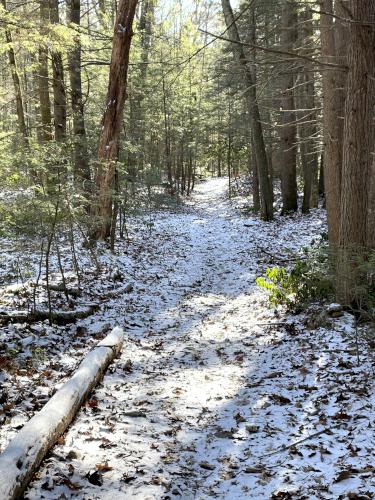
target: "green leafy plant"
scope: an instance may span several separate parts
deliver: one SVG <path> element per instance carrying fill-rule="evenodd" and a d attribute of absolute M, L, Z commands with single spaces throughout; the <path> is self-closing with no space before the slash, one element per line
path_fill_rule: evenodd
<path fill-rule="evenodd" d="M 305 305 L 311 302 L 327 299 L 334 296 L 334 281 L 330 269 L 328 253 L 324 248 L 320 248 L 309 251 L 305 250 L 305 256 L 298 259 L 289 272 L 285 267 L 275 267 L 266 269 L 266 277 L 258 277 L 256 280 L 257 285 L 269 292 L 269 301 L 273 306 L 284 305 L 290 310 L 296 311 Z"/>
<path fill-rule="evenodd" d="M 285 305 L 289 307 L 294 304 L 294 290 L 292 284 L 291 275 L 287 273 L 286 269 L 283 267 L 274 267 L 272 268 L 267 268 L 266 273 L 266 277 L 258 277 L 256 280 L 257 285 L 269 292 L 269 302 L 273 305 Z"/>

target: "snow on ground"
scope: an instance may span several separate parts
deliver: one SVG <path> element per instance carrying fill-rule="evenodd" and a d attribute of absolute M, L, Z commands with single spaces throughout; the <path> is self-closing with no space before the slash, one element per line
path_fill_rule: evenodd
<path fill-rule="evenodd" d="M 317 210 L 308 215 L 279 218 L 273 223 L 266 223 L 240 213 L 241 199 L 225 200 L 226 179 L 213 179 L 201 184 L 185 209 L 156 213 L 150 237 L 142 229 L 128 246 L 120 242 L 117 256 L 103 256 L 109 268 L 118 266 L 134 286 L 133 291 L 108 301 L 88 324 L 84 345 L 75 356 L 73 343 L 59 358 L 61 381 L 64 359 L 73 366 L 92 343 L 89 329 L 98 328 L 98 321 L 122 325 L 126 331 L 124 349 L 67 433 L 44 462 L 25 496 L 29 500 L 74 498 L 93 499 L 200 499 L 211 498 L 242 499 L 288 498 L 301 499 L 374 498 L 375 490 L 373 457 L 374 441 L 374 392 L 372 388 L 374 359 L 360 342 L 358 365 L 355 332 L 349 315 L 319 323 L 318 312 L 313 313 L 318 321 L 308 321 L 304 315 L 290 316 L 268 309 L 265 294 L 255 286 L 255 278 L 264 272 L 269 253 L 283 256 L 296 252 L 324 230 L 323 213 Z M 0 443 L 5 444 L 16 428 L 9 423 Z"/>

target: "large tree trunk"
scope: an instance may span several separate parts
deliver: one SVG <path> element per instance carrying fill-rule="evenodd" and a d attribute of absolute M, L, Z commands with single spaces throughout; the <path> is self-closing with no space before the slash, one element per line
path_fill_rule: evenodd
<path fill-rule="evenodd" d="M 273 220 L 272 188 L 269 176 L 268 167 L 268 163 L 258 105 L 257 101 L 256 90 L 252 76 L 251 69 L 248 65 L 243 47 L 240 38 L 232 8 L 229 0 L 222 0 L 222 6 L 226 24 L 230 38 L 236 43 L 233 43 L 233 51 L 240 66 L 243 70 L 244 80 L 246 87 L 246 99 L 251 125 L 252 135 L 254 143 L 258 170 L 261 196 L 261 212 L 263 220 Z"/>
<path fill-rule="evenodd" d="M 313 66 L 305 61 L 301 76 L 301 83 L 298 87 L 297 94 L 300 96 L 299 101 L 300 107 L 298 129 L 299 133 L 301 160 L 303 170 L 304 184 L 304 192 L 302 208 L 302 212 L 308 212 L 310 208 L 318 206 L 318 165 L 317 142 L 317 132 L 315 102 L 315 91 Z M 307 56 L 313 56 L 314 44 L 313 40 L 314 32 L 312 16 L 311 11 L 307 10 L 300 15 L 302 53 Z"/>
<path fill-rule="evenodd" d="M 253 207 L 254 211 L 258 213 L 260 210 L 260 206 L 259 179 L 257 163 L 256 158 L 254 141 L 253 140 L 251 132 L 249 135 L 249 140 L 251 152 L 249 156 L 249 160 L 251 165 L 252 175 L 252 187 Z M 251 5 L 249 14 L 250 20 L 250 24 L 249 37 L 250 41 L 255 47 L 256 43 L 256 18 L 255 14 L 256 8 L 255 2 Z M 256 51 L 253 47 L 250 52 L 253 63 L 251 66 L 252 76 L 255 85 L 256 83 Z"/>
<path fill-rule="evenodd" d="M 281 118 L 280 136 L 281 144 L 281 156 L 282 160 L 281 171 L 281 188 L 283 205 L 282 210 L 283 214 L 297 210 L 296 152 L 296 122 L 294 95 L 294 70 L 289 63 L 284 63 L 283 73 L 280 77 L 281 97 L 280 95 Z M 297 18 L 296 7 L 294 1 L 287 1 L 283 4 L 281 19 L 281 35 L 280 39 L 282 49 L 289 52 L 293 52 L 294 47 L 297 37 Z"/>
<path fill-rule="evenodd" d="M 15 52 L 14 52 L 12 36 L 10 31 L 7 27 L 5 30 L 5 36 L 6 42 L 8 46 L 8 58 L 11 71 L 15 95 L 16 105 L 17 119 L 20 132 L 23 138 L 23 143 L 26 148 L 30 147 L 29 146 L 29 136 L 27 128 L 25 116 L 23 99 L 21 85 L 16 62 Z M 6 0 L 1 0 L 1 4 L 5 10 L 7 9 Z"/>
<path fill-rule="evenodd" d="M 59 142 L 63 141 L 66 136 L 67 121 L 66 102 L 66 95 L 64 79 L 64 72 L 62 56 L 60 51 L 54 50 L 52 54 L 53 83 L 54 105 L 54 118 L 55 140 Z M 59 9 L 58 0 L 50 0 L 50 17 L 53 24 L 59 24 Z"/>
<path fill-rule="evenodd" d="M 373 145 L 372 150 L 373 160 L 371 165 L 371 169 L 369 179 L 369 198 L 368 203 L 367 226 L 367 248 L 371 250 L 375 250 L 375 152 L 374 148 L 375 142 L 373 138 Z"/>
<path fill-rule="evenodd" d="M 118 7 L 113 39 L 113 44 L 105 111 L 103 119 L 98 151 L 98 166 L 95 181 L 97 195 L 93 201 L 92 212 L 97 218 L 97 225 L 93 233 L 94 239 L 104 239 L 109 237 L 111 232 L 113 192 L 115 175 L 119 149 L 119 144 L 126 93 L 130 47 L 133 34 L 132 28 L 136 7 L 139 0 L 120 0 Z"/>
<path fill-rule="evenodd" d="M 375 0 L 352 0 L 350 7 L 353 20 L 349 25 L 348 56 L 349 71 L 347 81 L 347 92 L 345 106 L 345 113 L 341 205 L 341 218 L 339 244 L 340 248 L 340 254 L 338 276 L 338 297 L 343 303 L 348 304 L 355 298 L 353 288 L 355 277 L 355 257 L 364 251 L 368 242 L 368 210 L 370 177 L 372 161 L 373 141 L 374 137 L 373 128 L 374 85 L 375 69 L 375 38 L 374 34 L 375 26 Z"/>
<path fill-rule="evenodd" d="M 333 248 L 337 247 L 339 241 L 341 186 L 342 152 L 342 120 L 344 108 L 344 96 L 343 92 L 338 90 L 343 84 L 343 76 L 339 70 L 326 70 L 323 73 L 323 104 L 324 156 L 324 170 L 325 190 L 328 224 L 328 232 L 330 244 Z M 321 38 L 323 61 L 331 63 L 338 62 L 336 47 L 334 26 L 333 19 L 333 0 L 321 0 Z M 339 62 L 343 62 L 343 57 L 341 54 Z"/>
<path fill-rule="evenodd" d="M 74 33 L 74 48 L 69 51 L 69 67 L 71 91 L 71 98 L 74 140 L 74 175 L 76 180 L 82 184 L 83 191 L 90 192 L 90 169 L 88 159 L 88 149 L 85 125 L 84 116 L 84 110 L 81 73 L 81 46 L 79 30 L 81 14 L 81 0 L 67 0 L 69 21 L 72 27 L 72 33 Z"/>
<path fill-rule="evenodd" d="M 52 128 L 51 123 L 52 119 L 51 114 L 51 106 L 49 92 L 49 81 L 48 58 L 48 49 L 46 44 L 42 41 L 39 47 L 38 78 L 39 101 L 41 121 L 41 127 L 39 137 L 41 142 L 45 142 L 52 139 Z M 49 6 L 48 2 L 44 0 L 39 0 L 40 10 L 40 21 L 41 27 L 40 31 L 41 35 L 44 35 L 46 25 L 50 22 Z"/>

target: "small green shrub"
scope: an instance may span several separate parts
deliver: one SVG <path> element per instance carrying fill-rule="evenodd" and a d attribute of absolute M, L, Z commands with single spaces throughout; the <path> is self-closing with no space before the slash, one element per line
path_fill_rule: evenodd
<path fill-rule="evenodd" d="M 266 269 L 266 277 L 258 277 L 256 280 L 257 285 L 269 292 L 269 301 L 273 306 L 284 305 L 290 310 L 297 310 L 311 302 L 328 299 L 334 296 L 334 280 L 330 268 L 328 252 L 321 248 L 317 250 L 305 251 L 305 257 L 298 260 L 296 262 L 289 272 L 283 267 L 275 267 Z"/>
<path fill-rule="evenodd" d="M 291 307 L 294 303 L 295 299 L 294 297 L 295 293 L 290 273 L 289 275 L 284 267 L 274 267 L 272 268 L 267 268 L 266 273 L 266 277 L 258 277 L 256 280 L 257 285 L 269 292 L 269 302 L 273 305 L 284 305 Z"/>

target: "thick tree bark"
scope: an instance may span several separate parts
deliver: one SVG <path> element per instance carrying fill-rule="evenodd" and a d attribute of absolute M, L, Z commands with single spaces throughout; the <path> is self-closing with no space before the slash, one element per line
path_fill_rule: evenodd
<path fill-rule="evenodd" d="M 20 80 L 17 67 L 11 31 L 7 28 L 5 30 L 5 39 L 8 46 L 7 53 L 8 51 L 8 58 L 11 71 L 14 89 L 16 104 L 17 119 L 20 132 L 23 138 L 23 143 L 25 148 L 29 148 L 29 136 L 25 116 L 24 105 L 21 86 Z M 7 9 L 6 0 L 1 0 L 1 4 L 5 10 Z"/>
<path fill-rule="evenodd" d="M 47 45 L 42 42 L 39 47 L 38 78 L 39 101 L 41 121 L 41 128 L 39 136 L 42 143 L 52 139 L 52 124 L 51 107 L 49 91 L 49 80 L 48 57 L 48 50 Z M 45 26 L 50 22 L 49 6 L 48 2 L 44 0 L 39 0 L 40 10 L 40 21 L 41 27 L 40 31 L 42 36 L 44 34 Z"/>
<path fill-rule="evenodd" d="M 299 95 L 299 121 L 298 130 L 300 142 L 300 150 L 304 181 L 304 194 L 303 198 L 302 211 L 306 213 L 312 207 L 316 207 L 318 203 L 318 169 L 316 112 L 315 107 L 315 91 L 313 65 L 305 61 L 301 76 L 301 81 L 296 93 Z M 301 40 L 302 53 L 308 56 L 312 56 L 311 52 L 314 48 L 314 40 L 313 42 L 314 30 L 311 11 L 307 10 L 300 14 Z"/>
<path fill-rule="evenodd" d="M 115 175 L 119 149 L 119 144 L 126 93 L 130 47 L 133 34 L 132 28 L 136 7 L 139 0 L 120 0 L 114 30 L 112 54 L 106 103 L 98 149 L 98 166 L 96 174 L 95 183 L 97 194 L 93 201 L 92 212 L 97 218 L 97 226 L 92 234 L 95 239 L 105 239 L 109 237 L 111 232 L 113 193 Z"/>
<path fill-rule="evenodd" d="M 330 244 L 333 248 L 337 247 L 339 241 L 341 188 L 342 152 L 342 120 L 344 108 L 344 96 L 342 92 L 338 90 L 343 84 L 342 80 L 343 76 L 339 70 L 326 70 L 323 73 L 323 104 L 324 156 L 324 172 L 326 203 L 328 222 L 328 232 Z M 320 4 L 321 8 L 321 38 L 323 61 L 330 63 L 338 63 L 336 47 L 334 26 L 332 13 L 333 15 L 333 0 L 321 0 Z M 343 56 L 340 54 L 340 61 L 343 62 Z"/>
<path fill-rule="evenodd" d="M 241 41 L 232 8 L 229 0 L 222 0 L 222 6 L 226 24 L 230 38 L 236 42 L 232 46 L 234 54 L 240 66 L 243 70 L 244 80 L 246 87 L 246 99 L 251 125 L 252 135 L 254 142 L 259 178 L 261 197 L 261 215 L 264 220 L 273 220 L 272 188 L 268 170 L 268 163 L 258 105 L 256 95 L 256 89 L 250 69 L 246 60 L 246 56 Z"/>
<path fill-rule="evenodd" d="M 251 149 L 251 153 L 249 156 L 249 160 L 251 165 L 252 175 L 252 187 L 253 209 L 257 214 L 260 210 L 260 206 L 259 179 L 257 163 L 256 158 L 254 141 L 253 140 L 251 132 L 249 135 L 249 140 Z M 254 1 L 251 6 L 249 15 L 250 19 L 250 26 L 249 35 L 250 43 L 256 45 L 256 15 L 255 17 L 256 5 Z M 256 84 L 256 51 L 254 47 L 250 52 L 254 64 L 252 64 L 251 68 L 254 84 Z"/>
<path fill-rule="evenodd" d="M 281 97 L 280 95 L 281 118 L 280 136 L 282 157 L 281 176 L 281 188 L 283 205 L 282 210 L 283 214 L 297 210 L 296 150 L 297 135 L 294 92 L 294 70 L 289 63 L 284 63 L 284 68 L 283 73 L 280 77 Z M 287 1 L 283 4 L 281 19 L 281 35 L 280 39 L 282 49 L 289 52 L 293 52 L 294 47 L 297 37 L 297 18 L 296 7 L 294 1 Z"/>
<path fill-rule="evenodd" d="M 59 142 L 63 141 L 65 139 L 67 126 L 66 95 L 64 79 L 64 70 L 62 56 L 61 52 L 54 50 L 52 54 L 53 84 L 54 106 L 54 120 L 55 140 Z M 50 17 L 53 24 L 59 24 L 59 7 L 58 0 L 50 0 Z"/>
<path fill-rule="evenodd" d="M 369 193 L 368 202 L 367 225 L 367 248 L 371 250 L 375 250 L 375 152 L 374 148 L 375 142 L 373 138 L 373 146 L 372 148 L 373 160 L 371 164 L 371 167 L 369 179 Z"/>
<path fill-rule="evenodd" d="M 90 192 L 90 170 L 88 158 L 88 149 L 86 131 L 84 117 L 84 108 L 82 88 L 81 67 L 81 46 L 79 30 L 81 14 L 81 0 L 67 0 L 69 21 L 72 27 L 72 31 L 74 39 L 74 48 L 69 51 L 69 68 L 71 91 L 71 99 L 73 126 L 74 142 L 74 175 L 76 180 L 83 185 L 82 187 L 85 192 Z"/>
<path fill-rule="evenodd" d="M 343 156 L 340 235 L 339 239 L 340 253 L 338 276 L 338 298 L 344 303 L 350 303 L 353 298 L 353 277 L 355 273 L 355 264 L 352 259 L 353 255 L 361 254 L 366 248 L 368 241 L 368 216 L 369 192 L 374 133 L 373 128 L 374 85 L 375 69 L 375 0 L 351 0 L 350 8 L 353 19 L 349 26 L 348 55 L 348 61 L 349 69 L 347 81 L 347 92 L 345 104 L 345 114 Z"/>

